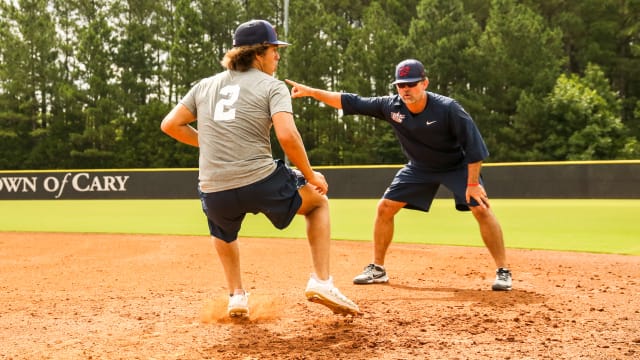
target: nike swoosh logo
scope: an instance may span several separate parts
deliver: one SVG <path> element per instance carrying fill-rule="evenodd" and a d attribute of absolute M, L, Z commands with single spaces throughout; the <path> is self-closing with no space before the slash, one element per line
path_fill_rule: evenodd
<path fill-rule="evenodd" d="M 428 126 L 433 124 L 437 122 L 438 121 L 426 121 L 426 125 Z"/>

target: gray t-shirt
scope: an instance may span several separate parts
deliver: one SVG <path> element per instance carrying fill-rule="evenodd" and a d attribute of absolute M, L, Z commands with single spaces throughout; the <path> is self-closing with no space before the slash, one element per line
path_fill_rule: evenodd
<path fill-rule="evenodd" d="M 199 182 L 200 190 L 206 193 L 227 190 L 251 184 L 263 179 L 272 173 L 276 167 L 271 153 L 270 132 L 273 115 L 279 112 L 292 112 L 291 97 L 285 83 L 253 68 L 245 72 L 240 72 L 228 70 L 211 77 L 203 79 L 191 89 L 181 101 L 197 118 L 198 137 L 200 150 L 199 161 Z"/>

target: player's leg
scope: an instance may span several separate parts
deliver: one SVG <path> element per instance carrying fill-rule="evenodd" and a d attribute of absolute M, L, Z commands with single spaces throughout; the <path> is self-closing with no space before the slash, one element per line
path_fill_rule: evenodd
<path fill-rule="evenodd" d="M 248 293 L 244 290 L 241 277 L 240 256 L 237 235 L 245 215 L 238 203 L 233 201 L 236 197 L 236 190 L 230 190 L 221 192 L 207 193 L 200 193 L 202 208 L 207 218 L 212 241 L 222 265 L 229 293 L 228 315 L 233 316 L 248 316 L 249 312 L 248 303 Z"/>
<path fill-rule="evenodd" d="M 329 203 L 327 197 L 319 193 L 310 185 L 305 185 L 298 190 L 302 200 L 302 204 L 296 213 L 305 216 L 307 237 L 311 250 L 313 267 L 316 275 L 319 279 L 324 280 L 328 279 L 330 275 L 330 214 Z"/>
<path fill-rule="evenodd" d="M 236 290 L 243 290 L 241 275 L 240 256 L 238 241 L 234 241 L 229 243 L 212 236 L 214 247 L 215 248 L 222 265 L 230 295 L 233 295 Z"/>
<path fill-rule="evenodd" d="M 243 203 L 248 204 L 255 203 L 246 207 L 249 212 L 262 212 L 278 229 L 283 229 L 289 226 L 296 214 L 305 216 L 307 227 L 307 236 L 311 249 L 314 271 L 317 277 L 322 280 L 328 279 L 330 275 L 329 251 L 330 247 L 330 222 L 329 205 L 327 197 L 316 191 L 312 185 L 308 184 L 300 172 L 288 168 L 283 162 L 279 161 L 273 174 L 259 183 L 246 188 L 240 191 L 240 198 Z"/>
<path fill-rule="evenodd" d="M 327 197 L 317 192 L 313 186 L 307 183 L 299 171 L 294 171 L 285 166 L 282 162 L 278 162 L 278 167 L 275 173 L 260 184 L 259 189 L 246 194 L 248 202 L 257 195 L 262 195 L 259 211 L 265 214 L 277 228 L 283 229 L 288 226 L 296 214 L 305 216 L 308 240 L 312 256 L 313 272 L 307 284 L 305 295 L 309 301 L 316 302 L 326 306 L 335 313 L 356 315 L 361 313 L 358 306 L 345 296 L 334 286 L 330 271 L 330 220 L 329 203 Z"/>
<path fill-rule="evenodd" d="M 307 184 L 298 190 L 302 200 L 302 204 L 298 210 L 298 214 L 305 216 L 307 227 L 307 235 L 311 252 L 314 271 L 307 284 L 305 295 L 309 301 L 315 302 L 328 307 L 335 313 L 346 315 L 357 315 L 361 313 L 358 306 L 352 301 L 341 293 L 338 288 L 334 286 L 333 279 L 330 274 L 330 220 L 329 203 L 327 197 L 317 192 L 311 185 Z"/>
<path fill-rule="evenodd" d="M 212 236 L 215 248 L 224 271 L 230 297 L 227 311 L 229 315 L 233 317 L 242 316 L 248 316 L 249 312 L 248 303 L 248 294 L 244 289 L 242 284 L 240 260 L 240 255 L 238 241 L 227 242 Z"/>

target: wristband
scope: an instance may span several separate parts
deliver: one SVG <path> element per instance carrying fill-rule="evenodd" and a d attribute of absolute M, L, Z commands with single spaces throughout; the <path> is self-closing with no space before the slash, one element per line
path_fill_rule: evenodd
<path fill-rule="evenodd" d="M 473 187 L 478 186 L 481 184 L 477 183 L 468 183 L 467 186 L 469 187 Z"/>

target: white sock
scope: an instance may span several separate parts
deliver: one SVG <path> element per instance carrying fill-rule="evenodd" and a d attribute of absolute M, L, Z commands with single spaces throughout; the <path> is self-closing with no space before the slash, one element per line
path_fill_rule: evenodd
<path fill-rule="evenodd" d="M 330 277 L 326 280 L 322 280 L 318 278 L 317 274 L 313 273 L 311 275 L 314 279 L 315 280 L 319 283 L 323 285 L 328 285 L 332 284 L 333 280 L 332 276 L 328 276 Z"/>

